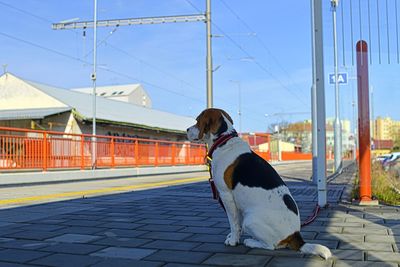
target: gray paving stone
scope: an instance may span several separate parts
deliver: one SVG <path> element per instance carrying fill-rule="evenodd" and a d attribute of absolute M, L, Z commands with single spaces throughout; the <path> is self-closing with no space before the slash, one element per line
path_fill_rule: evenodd
<path fill-rule="evenodd" d="M 368 251 L 367 254 L 367 260 L 372 261 L 376 261 L 395 262 L 400 263 L 400 254 L 396 252 L 391 252 L 373 251 Z"/>
<path fill-rule="evenodd" d="M 343 228 L 344 227 L 323 226 L 315 226 L 312 224 L 305 226 L 300 229 L 305 232 L 310 231 L 316 232 L 331 233 L 341 233 Z"/>
<path fill-rule="evenodd" d="M 14 263 L 0 261 L 0 266 L 3 267 L 26 267 L 29 265 Z"/>
<path fill-rule="evenodd" d="M 184 251 L 164 250 L 160 250 L 145 258 L 144 259 L 144 260 L 155 261 L 172 262 L 179 263 L 192 263 L 199 264 L 212 255 L 211 253 L 200 252 Z"/>
<path fill-rule="evenodd" d="M 178 222 L 177 220 L 161 219 L 142 219 L 144 220 L 137 221 L 137 223 L 142 224 L 155 224 L 166 225 L 170 225 Z"/>
<path fill-rule="evenodd" d="M 231 253 L 244 254 L 250 250 L 251 249 L 243 245 L 239 245 L 234 247 L 230 246 L 226 246 L 223 242 L 219 243 L 204 243 L 199 246 L 195 247 L 192 251 L 209 252 L 216 253 L 218 252 L 223 253 Z"/>
<path fill-rule="evenodd" d="M 137 230 L 152 231 L 165 231 L 167 232 L 178 231 L 185 228 L 185 226 L 175 225 L 163 225 L 151 224 L 147 224 L 149 225 L 144 225 L 140 227 L 137 228 Z"/>
<path fill-rule="evenodd" d="M 63 221 L 62 225 L 71 226 L 81 226 L 90 227 L 94 227 L 98 226 L 103 223 L 102 221 L 98 221 L 80 220 L 68 220 L 64 222 Z"/>
<path fill-rule="evenodd" d="M 169 263 L 163 266 L 164 267 L 208 267 L 206 266 L 211 267 L 211 265 L 207 265 L 203 264 L 199 265 L 200 264 L 191 264 L 175 263 Z"/>
<path fill-rule="evenodd" d="M 364 261 L 344 260 L 339 260 L 335 262 L 333 266 L 336 267 L 375 267 L 373 266 L 380 267 L 398 267 L 398 265 L 394 263 L 384 262 L 376 263 L 378 262 Z"/>
<path fill-rule="evenodd" d="M 0 242 L 0 247 L 5 248 L 21 249 L 28 250 L 36 250 L 45 247 L 49 245 L 49 243 L 40 241 L 28 240 L 19 239 L 17 240 L 11 239 L 10 241 L 4 242 Z"/>
<path fill-rule="evenodd" d="M 205 261 L 203 262 L 206 264 L 218 266 L 258 266 L 264 266 L 272 257 L 268 256 L 252 255 L 240 255 L 234 254 L 220 253 L 216 253 Z"/>
<path fill-rule="evenodd" d="M 94 245 L 90 244 L 67 243 L 66 243 L 54 243 L 56 244 L 51 244 L 45 247 L 40 249 L 42 251 L 58 253 L 65 253 L 72 254 L 85 255 L 105 248 L 105 246 Z"/>
<path fill-rule="evenodd" d="M 188 226 L 208 227 L 216 225 L 218 225 L 220 224 L 216 221 L 191 221 L 187 220 L 189 221 L 178 221 L 174 223 L 173 224 L 173 225 L 177 225 Z"/>
<path fill-rule="evenodd" d="M 26 239 L 39 240 L 44 240 L 59 235 L 55 232 L 37 231 L 32 231 L 26 230 L 24 231 L 20 231 L 13 233 L 4 235 L 4 236 L 14 238 Z"/>
<path fill-rule="evenodd" d="M 109 237 L 117 237 L 115 236 L 122 237 L 137 237 L 146 233 L 148 233 L 148 231 L 135 230 L 119 229 L 107 229 L 103 232 L 100 232 L 96 234 L 98 235 L 102 234 L 101 235 Z"/>
<path fill-rule="evenodd" d="M 299 258 L 279 257 L 275 257 L 265 266 L 270 267 L 289 267 L 298 266 L 317 267 L 331 267 L 333 263 L 333 260 L 331 259 L 325 261 L 324 259 L 320 258 L 316 257 L 308 258 Z"/>
<path fill-rule="evenodd" d="M 106 223 L 98 225 L 100 227 L 106 228 L 123 229 L 135 229 L 141 226 L 143 226 L 143 224 L 132 223 L 118 222 L 110 222 Z"/>
<path fill-rule="evenodd" d="M 323 245 L 331 249 L 335 249 L 338 248 L 339 241 L 335 240 L 326 240 L 318 239 L 310 240 L 304 239 L 305 242 L 319 244 Z"/>
<path fill-rule="evenodd" d="M 332 253 L 334 257 L 338 258 L 336 259 L 347 260 L 352 260 L 363 261 L 364 259 L 364 252 L 361 250 L 352 250 L 348 249 L 344 250 L 340 249 L 335 249 L 337 250 L 331 250 Z"/>
<path fill-rule="evenodd" d="M 115 237 L 108 237 L 92 242 L 92 244 L 103 245 L 107 246 L 120 247 L 138 247 L 147 243 L 151 242 L 151 240 L 138 238 L 122 237 L 117 236 Z"/>
<path fill-rule="evenodd" d="M 366 228 L 358 227 L 343 227 L 343 233 L 356 234 L 356 233 L 365 234 L 371 233 L 373 231 L 374 234 L 381 235 L 388 235 L 388 231 L 383 229 L 374 229 L 374 230 Z"/>
<path fill-rule="evenodd" d="M 203 233 L 208 234 L 220 234 L 228 229 L 223 228 L 205 227 L 185 227 L 185 228 L 179 231 L 180 232 L 190 233 L 203 234 Z"/>
<path fill-rule="evenodd" d="M 381 235 L 367 234 L 365 237 L 365 242 L 380 243 L 396 243 L 396 239 L 395 236 L 389 235 Z M 400 238 L 397 239 L 400 240 Z"/>
<path fill-rule="evenodd" d="M 191 233 L 165 232 L 157 232 L 153 231 L 155 232 L 149 232 L 145 234 L 138 236 L 140 238 L 161 239 L 164 240 L 183 240 L 191 236 L 192 235 Z"/>
<path fill-rule="evenodd" d="M 10 249 L 0 250 L 0 261 L 12 262 L 19 263 L 25 263 L 33 260 L 39 258 L 45 257 L 46 256 L 50 254 L 46 252 L 30 251 L 30 250 Z"/>
<path fill-rule="evenodd" d="M 109 247 L 91 254 L 91 256 L 105 257 L 108 258 L 119 258 L 130 259 L 139 260 L 152 254 L 156 252 L 157 251 L 152 249 L 132 248 L 131 248 Z"/>
<path fill-rule="evenodd" d="M 354 243 L 340 242 L 339 247 L 339 249 L 354 249 L 361 250 L 374 251 L 391 252 L 393 251 L 392 246 L 391 244 L 387 243 Z"/>
<path fill-rule="evenodd" d="M 35 260 L 29 263 L 48 266 L 67 267 L 73 266 L 76 267 L 82 267 L 97 263 L 97 262 L 101 261 L 101 258 L 87 256 L 66 254 L 57 253 L 40 259 Z"/>
<path fill-rule="evenodd" d="M 56 231 L 55 232 L 61 235 L 62 234 L 96 234 L 107 230 L 106 228 L 92 227 L 73 226 L 68 226 Z"/>
<path fill-rule="evenodd" d="M 48 241 L 54 242 L 71 243 L 85 243 L 93 241 L 102 237 L 100 236 L 91 235 L 79 234 L 64 234 L 45 240 Z"/>
<path fill-rule="evenodd" d="M 93 265 L 90 266 L 93 267 L 130 267 L 134 266 L 143 267 L 154 267 L 165 266 L 163 262 L 158 262 L 142 261 L 129 259 L 111 258 L 110 259 L 106 259 Z"/>
<path fill-rule="evenodd" d="M 204 242 L 218 243 L 222 243 L 223 244 L 226 238 L 226 235 L 222 235 L 220 234 L 216 235 L 206 234 L 195 234 L 189 237 L 190 238 L 185 239 L 185 241 Z"/>
<path fill-rule="evenodd" d="M 335 234 L 321 233 L 317 235 L 316 239 L 329 240 L 335 240 L 349 242 L 355 242 L 359 243 L 360 242 L 364 242 L 364 235 L 362 234 L 354 234 L 356 235 L 350 234 Z"/>
<path fill-rule="evenodd" d="M 254 255 L 263 255 L 272 256 L 293 257 L 303 258 L 304 256 L 305 255 L 297 251 L 292 250 L 287 248 L 287 249 L 268 250 L 266 249 L 250 249 L 247 254 Z"/>
<path fill-rule="evenodd" d="M 46 224 L 31 224 L 27 225 L 23 225 L 25 226 L 18 228 L 25 231 L 27 230 L 32 231 L 43 231 L 50 232 L 62 229 L 67 227 L 62 225 Z"/>
<path fill-rule="evenodd" d="M 179 250 L 189 251 L 196 247 L 197 247 L 201 244 L 199 243 L 194 242 L 174 241 L 160 240 L 156 240 L 151 242 L 141 246 L 141 247 L 146 248 L 162 249 Z"/>

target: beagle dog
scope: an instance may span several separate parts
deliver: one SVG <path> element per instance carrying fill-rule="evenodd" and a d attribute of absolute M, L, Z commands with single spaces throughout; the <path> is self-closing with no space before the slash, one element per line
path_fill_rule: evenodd
<path fill-rule="evenodd" d="M 197 123 L 186 130 L 189 141 L 206 143 L 209 149 L 208 156 L 212 158 L 211 173 L 221 199 L 225 207 L 231 231 L 227 236 L 225 244 L 229 246 L 236 246 L 240 241 L 240 235 L 244 232 L 252 237 L 243 241 L 244 245 L 253 248 L 262 248 L 272 250 L 287 247 L 303 253 L 318 255 L 325 259 L 331 258 L 332 254 L 327 247 L 317 244 L 305 243 L 300 233 L 300 215 L 297 205 L 285 183 L 271 165 L 251 150 L 248 144 L 239 137 L 233 127 L 233 121 L 227 113 L 220 109 L 211 108 L 203 111 L 197 118 Z"/>

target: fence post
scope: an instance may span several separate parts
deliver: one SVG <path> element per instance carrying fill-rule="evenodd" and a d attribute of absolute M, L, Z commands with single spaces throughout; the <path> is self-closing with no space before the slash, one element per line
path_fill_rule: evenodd
<path fill-rule="evenodd" d="M 115 168 L 115 148 L 114 137 L 111 137 L 111 145 L 110 149 L 111 157 L 111 168 Z"/>
<path fill-rule="evenodd" d="M 81 135 L 80 138 L 81 138 L 80 140 L 81 150 L 80 148 L 81 164 L 81 170 L 83 170 L 85 166 L 84 150 L 84 135 Z"/>
<path fill-rule="evenodd" d="M 191 147 L 190 143 L 188 143 L 187 145 L 186 143 L 185 159 L 185 165 L 189 165 L 190 163 Z"/>
<path fill-rule="evenodd" d="M 43 160 L 42 164 L 43 171 L 47 171 L 47 155 L 48 157 L 47 152 L 47 134 L 45 131 L 43 134 L 43 149 L 42 147 L 43 153 L 42 151 L 43 155 Z"/>
<path fill-rule="evenodd" d="M 137 168 L 139 164 L 139 155 L 138 140 L 135 140 L 134 153 L 135 153 L 134 157 L 135 155 L 135 164 Z"/>
<path fill-rule="evenodd" d="M 159 143 L 157 142 L 155 142 L 155 153 L 154 166 L 158 166 L 159 149 Z"/>
<path fill-rule="evenodd" d="M 171 163 L 174 167 L 176 163 L 175 161 L 177 160 L 175 159 L 176 153 L 176 145 L 174 142 L 172 145 L 171 154 L 172 152 L 171 159 Z"/>

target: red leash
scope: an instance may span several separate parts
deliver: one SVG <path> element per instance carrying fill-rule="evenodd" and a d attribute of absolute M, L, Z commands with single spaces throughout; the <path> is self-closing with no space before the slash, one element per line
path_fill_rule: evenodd
<path fill-rule="evenodd" d="M 225 135 L 220 136 L 214 143 L 209 150 L 206 157 L 207 163 L 207 165 L 209 169 L 210 177 L 209 181 L 211 189 L 213 195 L 213 199 L 217 199 L 224 211 L 226 212 L 226 210 L 222 201 L 219 195 L 219 193 L 215 185 L 214 181 L 212 177 L 211 165 L 212 159 L 212 155 L 216 148 L 217 148 L 221 145 L 226 143 L 229 140 L 234 137 L 237 137 L 238 135 L 236 131 L 233 131 L 232 133 Z"/>

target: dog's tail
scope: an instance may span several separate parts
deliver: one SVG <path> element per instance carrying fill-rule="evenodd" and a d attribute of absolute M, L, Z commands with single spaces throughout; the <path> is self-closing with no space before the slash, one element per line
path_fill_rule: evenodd
<path fill-rule="evenodd" d="M 306 243 L 303 239 L 299 232 L 295 232 L 279 243 L 279 247 L 280 246 L 288 247 L 294 250 L 299 251 L 305 254 L 311 254 L 319 256 L 325 259 L 329 259 L 332 255 L 331 251 L 326 247 L 322 245 L 318 244 Z"/>

